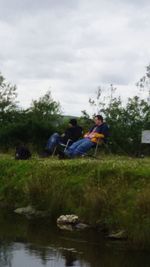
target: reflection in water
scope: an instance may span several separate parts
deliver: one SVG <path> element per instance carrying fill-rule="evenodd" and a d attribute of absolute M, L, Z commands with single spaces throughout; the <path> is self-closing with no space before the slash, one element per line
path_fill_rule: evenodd
<path fill-rule="evenodd" d="M 65 266 L 74 266 L 74 265 L 77 260 L 77 255 L 76 257 L 75 253 L 70 252 L 72 251 L 64 250 L 64 252 L 62 252 L 62 256 L 64 257 L 65 261 Z"/>
<path fill-rule="evenodd" d="M 13 256 L 12 250 L 10 245 L 4 244 L 3 245 L 1 241 L 0 243 L 0 266 L 11 266 L 11 264 Z"/>
<path fill-rule="evenodd" d="M 125 246 L 125 243 L 121 242 L 114 243 L 112 242 L 107 242 L 99 235 L 93 231 L 75 232 L 68 232 L 62 231 L 52 226 L 49 221 L 42 220 L 34 221 L 29 221 L 16 215 L 8 214 L 0 217 L 0 267 L 27 267 L 25 266 L 40 267 L 54 266 L 61 267 L 65 266 L 92 267 L 150 267 L 150 256 L 148 252 L 136 251 L 128 251 Z"/>

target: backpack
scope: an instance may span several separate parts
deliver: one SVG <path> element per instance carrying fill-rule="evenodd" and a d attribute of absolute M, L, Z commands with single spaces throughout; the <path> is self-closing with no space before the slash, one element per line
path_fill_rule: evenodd
<path fill-rule="evenodd" d="M 29 149 L 27 147 L 23 146 L 20 146 L 16 148 L 15 155 L 15 159 L 18 160 L 26 160 L 30 158 L 31 158 L 31 153 Z"/>

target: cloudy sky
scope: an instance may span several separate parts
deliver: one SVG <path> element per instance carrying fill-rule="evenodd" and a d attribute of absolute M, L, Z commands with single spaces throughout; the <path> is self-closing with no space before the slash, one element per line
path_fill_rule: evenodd
<path fill-rule="evenodd" d="M 17 85 L 18 91 L 18 97 L 22 107 L 26 107 L 30 105 L 32 99 L 36 99 L 45 94 L 46 90 L 51 90 L 53 98 L 61 103 L 64 114 L 76 115 L 80 115 L 81 110 L 89 109 L 88 98 L 94 96 L 98 86 L 102 86 L 106 88 L 111 84 L 117 86 L 119 94 L 123 97 L 132 96 L 136 91 L 135 84 L 145 73 L 145 68 L 150 62 L 150 0 L 58 0 L 0 0 L 0 71 L 7 81 Z"/>

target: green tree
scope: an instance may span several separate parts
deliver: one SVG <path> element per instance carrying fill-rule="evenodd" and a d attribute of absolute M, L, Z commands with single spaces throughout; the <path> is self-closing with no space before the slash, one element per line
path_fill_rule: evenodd
<path fill-rule="evenodd" d="M 59 123 L 60 113 L 60 105 L 58 102 L 54 101 L 49 91 L 42 97 L 37 100 L 33 100 L 31 105 L 29 109 L 24 109 L 18 108 L 16 86 L 12 86 L 11 84 L 6 82 L 4 77 L 0 73 L 0 147 L 8 149 L 12 147 L 16 146 L 16 144 L 21 142 L 28 144 L 30 143 L 33 147 L 38 147 L 42 146 L 51 133 L 56 130 Z"/>
<path fill-rule="evenodd" d="M 111 137 L 110 135 L 110 140 L 112 144 L 112 151 L 119 152 L 129 154 L 136 154 L 140 150 L 141 140 L 141 134 L 143 129 L 150 129 L 150 113 L 149 92 L 147 98 L 143 99 L 135 95 L 133 98 L 128 98 L 127 103 L 123 104 L 120 97 L 115 97 L 114 93 L 117 89 L 112 85 L 106 90 L 102 90 L 102 87 L 99 87 L 97 91 L 95 99 L 89 99 L 89 103 L 96 108 L 98 114 L 102 114 L 110 127 Z M 149 90 L 150 83 L 150 66 L 147 70 L 146 77 L 141 79 L 140 87 L 145 88 L 145 90 Z"/>
<path fill-rule="evenodd" d="M 146 73 L 136 84 L 138 88 L 139 88 L 142 93 L 144 92 L 147 93 L 147 101 L 150 106 L 150 63 L 146 68 Z"/>
<path fill-rule="evenodd" d="M 11 121 L 13 121 L 14 115 L 15 111 L 16 113 L 17 105 L 17 99 L 16 101 L 17 96 L 16 89 L 17 89 L 15 85 L 11 85 L 11 84 L 6 82 L 4 77 L 3 77 L 0 72 L 0 122 L 5 124 Z"/>
<path fill-rule="evenodd" d="M 41 97 L 37 100 L 32 101 L 31 107 L 29 109 L 27 113 L 28 114 L 28 118 L 30 125 L 30 131 L 32 135 L 31 137 L 32 143 L 37 144 L 35 145 L 39 147 L 43 145 L 46 140 L 52 133 L 52 132 L 56 131 L 56 128 L 59 127 L 60 123 L 60 112 L 61 114 L 60 104 L 53 99 L 50 91 L 47 91 L 45 95 Z"/>
<path fill-rule="evenodd" d="M 41 97 L 37 100 L 34 100 L 31 105 L 31 107 L 30 109 L 33 114 L 35 117 L 46 120 L 53 116 L 57 116 L 56 117 L 60 114 L 60 104 L 58 102 L 54 101 L 51 95 L 51 92 L 49 91 L 47 91 L 45 95 Z"/>
<path fill-rule="evenodd" d="M 78 120 L 79 125 L 82 125 L 84 132 L 84 133 L 88 132 L 88 131 L 91 125 L 92 128 L 93 122 L 92 118 L 91 120 L 89 114 L 85 111 L 87 110 L 84 110 L 80 112 L 83 114 L 81 116 Z"/>

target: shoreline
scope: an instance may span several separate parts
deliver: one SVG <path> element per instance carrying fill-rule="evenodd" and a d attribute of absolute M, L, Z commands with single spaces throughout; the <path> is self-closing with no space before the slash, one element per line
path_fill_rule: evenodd
<path fill-rule="evenodd" d="M 9 157 L 7 158 L 0 156 L 0 201 L 1 205 L 9 208 L 12 210 L 30 205 L 37 210 L 46 211 L 53 220 L 63 214 L 76 214 L 85 222 L 100 229 L 107 229 L 110 233 L 123 229 L 128 235 L 128 239 L 131 244 L 136 245 L 142 248 L 149 245 L 150 241 L 150 179 L 150 159 L 137 159 L 113 156 L 109 157 L 105 157 L 101 160 L 81 159 L 60 161 L 56 159 L 47 159 L 41 160 L 35 159 L 27 161 L 16 161 Z"/>

